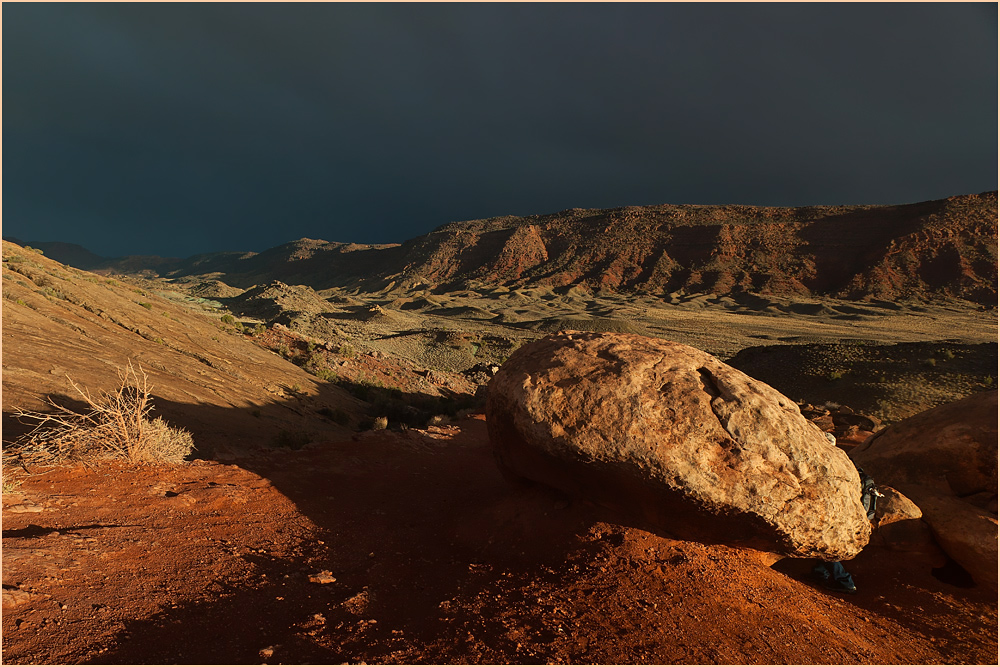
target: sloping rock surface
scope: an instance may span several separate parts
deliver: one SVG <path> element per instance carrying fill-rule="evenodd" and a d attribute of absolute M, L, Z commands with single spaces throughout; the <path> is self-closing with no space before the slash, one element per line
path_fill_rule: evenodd
<path fill-rule="evenodd" d="M 530 479 L 604 506 L 629 519 L 685 539 L 742 546 L 793 556 L 833 560 L 853 558 L 869 540 L 870 527 L 860 503 L 859 476 L 845 453 L 828 443 L 821 431 L 804 418 L 793 401 L 708 354 L 688 346 L 637 335 L 563 332 L 520 347 L 502 367 L 489 385 L 487 403 L 488 431 L 499 467 L 509 477 Z"/>
<path fill-rule="evenodd" d="M 947 554 L 966 569 L 978 584 L 997 586 L 997 504 L 998 466 L 997 391 L 989 391 L 974 395 L 962 400 L 914 415 L 874 435 L 851 453 L 851 457 L 880 483 L 890 485 L 903 493 L 920 508 L 937 541 Z"/>

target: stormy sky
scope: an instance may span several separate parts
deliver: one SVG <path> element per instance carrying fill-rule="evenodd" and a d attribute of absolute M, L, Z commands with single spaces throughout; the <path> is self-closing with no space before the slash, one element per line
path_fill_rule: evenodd
<path fill-rule="evenodd" d="M 693 4 L 337 4 L 94 4 L 3 4 L 3 234 L 27 240 L 76 242 L 101 255 L 146 254 L 181 256 L 221 250 L 259 250 L 302 237 L 366 243 L 400 242 L 455 220 L 646 204 L 734 204 L 785 205 L 906 203 L 997 189 L 997 7 L 995 3 Z"/>

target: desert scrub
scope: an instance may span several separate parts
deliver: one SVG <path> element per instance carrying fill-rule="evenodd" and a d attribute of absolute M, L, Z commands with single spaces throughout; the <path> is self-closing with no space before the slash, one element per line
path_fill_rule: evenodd
<path fill-rule="evenodd" d="M 338 379 L 338 374 L 334 370 L 327 368 L 318 368 L 314 373 L 316 377 L 326 382 L 334 382 Z"/>
<path fill-rule="evenodd" d="M 281 430 L 275 437 L 271 444 L 278 448 L 285 448 L 297 450 L 309 444 L 312 440 L 311 434 L 301 431 Z"/>
<path fill-rule="evenodd" d="M 227 314 L 222 315 L 220 319 L 223 324 L 230 325 L 234 325 L 236 321 L 233 315 L 227 313 Z"/>
<path fill-rule="evenodd" d="M 4 463 L 18 461 L 22 464 L 45 464 L 104 459 L 123 459 L 135 463 L 181 463 L 193 448 L 193 440 L 188 432 L 168 425 L 161 417 L 151 419 L 152 405 L 147 375 L 140 368 L 136 370 L 130 363 L 119 371 L 119 387 L 116 391 L 102 393 L 96 398 L 70 380 L 72 387 L 87 406 L 79 411 L 58 404 L 49 397 L 48 401 L 54 411 L 45 413 L 15 409 L 14 416 L 22 421 L 37 422 L 33 430 L 4 448 Z"/>
<path fill-rule="evenodd" d="M 384 416 L 380 416 L 375 418 L 372 425 L 372 430 L 385 430 L 388 426 L 388 418 Z"/>
<path fill-rule="evenodd" d="M 8 470 L 8 466 L 4 465 L 2 473 L 2 492 L 4 495 L 18 492 L 22 483 L 21 480 L 13 478 Z"/>
<path fill-rule="evenodd" d="M 153 304 L 148 302 L 138 302 L 138 306 L 139 305 L 148 310 L 152 310 L 153 308 Z"/>
<path fill-rule="evenodd" d="M 317 411 L 319 414 L 340 425 L 345 426 L 350 422 L 350 415 L 341 408 L 333 409 L 325 406 Z"/>

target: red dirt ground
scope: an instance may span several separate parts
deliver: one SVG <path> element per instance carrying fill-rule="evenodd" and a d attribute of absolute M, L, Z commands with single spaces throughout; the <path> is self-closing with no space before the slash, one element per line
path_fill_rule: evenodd
<path fill-rule="evenodd" d="M 236 459 L 234 465 L 202 460 L 180 467 L 107 465 L 32 470 L 15 493 L 3 495 L 3 658 L 5 663 L 673 663 L 838 664 L 997 663 L 997 592 L 948 585 L 896 554 L 871 548 L 848 565 L 860 589 L 856 596 L 837 596 L 808 581 L 809 561 L 782 561 L 769 568 L 760 553 L 674 540 L 613 522 L 593 508 L 504 482 L 493 462 L 482 415 L 451 426 L 401 432 L 366 432 L 341 441 L 315 442 L 298 451 L 270 449 Z"/>

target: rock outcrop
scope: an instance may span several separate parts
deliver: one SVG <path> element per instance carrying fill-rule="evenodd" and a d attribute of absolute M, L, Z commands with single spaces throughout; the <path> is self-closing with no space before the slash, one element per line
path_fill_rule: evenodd
<path fill-rule="evenodd" d="M 890 485 L 904 494 L 919 507 L 936 540 L 946 553 L 969 572 L 978 584 L 996 586 L 998 549 L 997 506 L 998 462 L 997 391 L 989 391 L 921 413 L 897 423 L 874 435 L 850 453 L 851 457 L 880 483 Z"/>
<path fill-rule="evenodd" d="M 333 287 L 363 290 L 461 289 L 472 284 L 505 284 L 511 287 L 585 285 L 591 289 L 737 295 L 749 293 L 891 300 L 955 297 L 994 307 L 997 300 L 997 192 L 893 206 L 831 206 L 785 207 L 676 205 L 631 206 L 613 209 L 573 209 L 549 214 L 453 222 L 399 245 L 361 245 L 302 239 L 258 253 L 211 253 L 182 260 L 153 257 L 113 258 L 96 263 L 102 268 L 125 273 L 151 272 L 170 277 L 211 275 L 241 289 L 275 280 L 322 289 Z"/>
<path fill-rule="evenodd" d="M 928 526 L 922 519 L 923 514 L 919 507 L 908 498 L 897 490 L 883 483 L 876 486 L 882 495 L 877 502 L 876 516 L 877 530 L 873 532 L 870 545 L 886 548 L 891 551 L 904 553 L 908 560 L 918 562 L 928 569 L 942 567 L 946 562 L 946 556 L 937 544 Z"/>
<path fill-rule="evenodd" d="M 638 335 L 562 332 L 518 348 L 490 382 L 487 400 L 487 424 L 497 463 L 508 477 L 537 481 L 618 512 L 623 518 L 683 539 L 743 546 L 790 556 L 840 560 L 852 558 L 867 544 L 871 529 L 861 505 L 859 476 L 845 453 L 828 443 L 822 432 L 802 416 L 793 401 L 708 354 L 684 345 Z"/>

